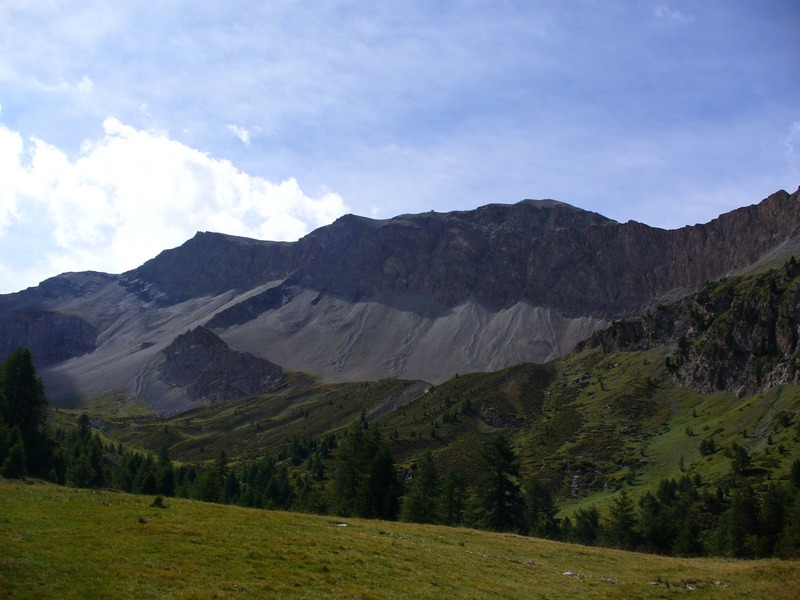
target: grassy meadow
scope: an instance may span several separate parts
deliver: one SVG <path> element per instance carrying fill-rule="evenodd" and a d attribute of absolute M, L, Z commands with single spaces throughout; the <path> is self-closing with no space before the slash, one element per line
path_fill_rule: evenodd
<path fill-rule="evenodd" d="M 166 498 L 163 509 L 153 505 L 153 497 L 62 487 L 43 483 L 0 480 L 0 598 L 569 598 L 771 598 L 800 598 L 800 562 L 765 560 L 678 559 L 581 546 L 464 529 L 273 512 Z"/>

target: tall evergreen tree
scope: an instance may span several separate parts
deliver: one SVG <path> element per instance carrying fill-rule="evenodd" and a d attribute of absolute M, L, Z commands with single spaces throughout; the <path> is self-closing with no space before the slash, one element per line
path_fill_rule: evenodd
<path fill-rule="evenodd" d="M 22 478 L 27 474 L 26 465 L 26 456 L 23 441 L 18 427 L 14 427 L 11 432 L 10 439 L 10 448 L 4 461 L 0 465 L 0 475 L 12 479 L 17 479 Z"/>
<path fill-rule="evenodd" d="M 526 505 L 525 516 L 530 535 L 551 539 L 559 538 L 559 527 L 555 517 L 558 511 L 549 489 L 536 478 L 532 478 L 525 483 L 524 492 Z"/>
<path fill-rule="evenodd" d="M 787 507 L 784 526 L 778 538 L 775 551 L 778 556 L 782 558 L 800 558 L 800 490 L 794 494 L 793 502 Z"/>
<path fill-rule="evenodd" d="M 401 520 L 420 523 L 439 523 L 439 504 L 440 487 L 439 476 L 431 453 L 427 452 L 418 463 L 413 473 L 413 478 L 408 491 L 403 498 Z"/>
<path fill-rule="evenodd" d="M 396 471 L 389 447 L 383 440 L 378 429 L 365 429 L 364 423 L 356 423 L 347 433 L 340 443 L 336 454 L 337 464 L 334 475 L 331 503 L 334 511 L 344 516 L 356 516 L 370 518 L 394 519 L 398 515 L 400 490 Z"/>
<path fill-rule="evenodd" d="M 592 505 L 587 508 L 580 508 L 575 514 L 574 523 L 571 529 L 571 536 L 567 541 L 589 545 L 593 545 L 597 542 L 601 535 L 601 517 L 599 511 L 596 506 Z"/>
<path fill-rule="evenodd" d="M 25 348 L 19 348 L 9 354 L 0 368 L 0 411 L 8 429 L 18 427 L 21 435 L 26 457 L 26 464 L 28 472 L 45 476 L 49 470 L 49 445 L 45 428 L 47 412 L 47 400 L 42 381 L 38 378 L 30 351 Z"/>
<path fill-rule="evenodd" d="M 480 527 L 496 531 L 526 533 L 527 529 L 524 516 L 525 504 L 520 485 L 520 465 L 507 436 L 500 434 L 493 436 L 483 445 L 480 456 L 480 470 L 474 491 L 472 516 L 475 524 Z"/>
<path fill-rule="evenodd" d="M 440 503 L 439 513 L 442 524 L 453 526 L 463 523 L 466 500 L 466 486 L 463 477 L 453 470 L 449 470 L 446 475 L 442 486 L 442 490 L 440 496 Z"/>
<path fill-rule="evenodd" d="M 638 522 L 635 512 L 634 505 L 624 489 L 611 499 L 609 512 L 604 529 L 606 542 L 615 547 L 623 549 L 633 549 L 639 544 L 639 538 L 637 530 Z"/>
<path fill-rule="evenodd" d="M 362 509 L 362 516 L 387 520 L 395 520 L 398 516 L 400 505 L 400 486 L 396 468 L 388 444 L 381 442 L 379 435 L 376 439 L 378 446 L 378 451 L 369 465 L 368 476 L 365 489 L 363 493 L 366 501 Z"/>

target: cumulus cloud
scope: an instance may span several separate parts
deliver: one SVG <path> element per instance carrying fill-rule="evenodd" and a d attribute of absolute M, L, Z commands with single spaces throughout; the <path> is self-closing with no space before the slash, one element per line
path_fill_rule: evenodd
<path fill-rule="evenodd" d="M 138 130 L 110 117 L 103 122 L 104 135 L 84 143 L 79 156 L 73 160 L 56 147 L 33 137 L 26 144 L 19 134 L 0 125 L 0 248 L 7 257 L 16 230 L 36 236 L 39 255 L 34 262 L 39 266 L 25 275 L 24 285 L 32 285 L 47 276 L 70 270 L 95 270 L 118 272 L 134 268 L 164 249 L 181 244 L 200 229 L 271 240 L 295 240 L 314 228 L 328 223 L 349 210 L 340 195 L 328 191 L 313 197 L 305 193 L 294 178 L 278 183 L 244 173 L 228 161 L 218 160 L 169 138 L 166 134 Z M 22 276 L 6 262 L 0 265 L 0 291 L 7 291 Z"/>

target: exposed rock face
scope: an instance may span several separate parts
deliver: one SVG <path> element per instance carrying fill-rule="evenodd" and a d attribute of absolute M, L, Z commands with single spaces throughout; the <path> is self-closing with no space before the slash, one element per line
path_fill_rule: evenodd
<path fill-rule="evenodd" d="M 632 320 L 614 323 L 608 329 L 596 333 L 584 344 L 589 347 L 601 346 L 608 350 L 638 350 L 665 344 L 671 344 L 675 352 L 668 360 L 667 367 L 681 383 L 702 392 L 728 390 L 743 396 L 778 385 L 800 382 L 800 265 L 792 258 L 780 268 L 744 278 L 722 279 L 709 284 L 699 292 L 667 307 L 659 307 L 648 315 Z"/>
<path fill-rule="evenodd" d="M 712 279 L 744 269 L 783 244 L 800 243 L 800 201 L 781 190 L 759 204 L 728 213 L 707 224 L 667 231 L 632 222 L 622 224 L 556 201 L 525 201 L 512 205 L 489 205 L 473 211 L 408 215 L 380 221 L 348 215 L 292 244 L 279 244 L 201 233 L 178 249 L 165 252 L 123 278 L 132 285 L 148 286 L 167 297 L 178 299 L 227 291 L 253 289 L 257 284 L 289 278 L 302 288 L 337 294 L 356 301 L 386 293 L 428 297 L 449 308 L 472 297 L 493 310 L 508 308 L 521 301 L 534 306 L 554 308 L 566 316 L 617 317 L 641 312 L 659 298 L 678 297 Z"/>
<path fill-rule="evenodd" d="M 70 315 L 69 319 L 47 324 L 40 339 L 57 339 L 58 331 L 73 332 L 77 318 L 88 327 L 79 344 L 56 351 L 41 343 L 40 353 L 53 363 L 43 372 L 51 397 L 134 390 L 145 369 L 180 333 L 203 324 L 233 346 L 292 369 L 305 370 L 330 380 L 376 379 L 389 376 L 440 382 L 459 372 L 498 369 L 522 361 L 543 362 L 570 351 L 575 344 L 614 319 L 631 316 L 699 289 L 706 281 L 745 271 L 753 265 L 800 251 L 800 204 L 797 193 L 777 192 L 759 204 L 725 214 L 708 224 L 667 231 L 632 222 L 623 224 L 555 201 L 526 201 L 511 205 L 490 205 L 471 211 L 409 215 L 378 221 L 348 215 L 294 243 L 267 242 L 202 232 L 180 247 L 166 251 L 133 271 L 118 276 L 93 273 L 64 274 L 23 292 L 0 297 L 0 313 L 9 321 L 35 320 L 40 313 Z M 26 328 L 5 328 L 1 347 L 28 345 L 37 339 Z"/>
<path fill-rule="evenodd" d="M 92 352 L 96 348 L 97 329 L 78 316 L 49 311 L 32 310 L 6 317 L 0 317 L 0 355 L 5 356 L 14 350 L 22 342 L 30 350 L 35 361 L 42 366 L 60 362 L 70 358 Z"/>
<path fill-rule="evenodd" d="M 286 377 L 284 371 L 273 363 L 250 354 L 233 350 L 220 338 L 204 327 L 198 327 L 179 336 L 158 354 L 155 361 L 146 369 L 137 386 L 138 395 L 150 401 L 151 405 L 163 412 L 171 412 L 187 407 L 187 403 L 204 403 L 215 402 L 274 390 L 284 384 Z"/>

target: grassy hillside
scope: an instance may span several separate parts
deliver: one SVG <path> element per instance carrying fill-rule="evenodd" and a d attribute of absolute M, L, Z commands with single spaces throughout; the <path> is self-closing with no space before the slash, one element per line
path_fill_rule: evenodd
<path fill-rule="evenodd" d="M 658 484 L 661 479 L 698 474 L 708 486 L 724 483 L 732 471 L 724 449 L 735 443 L 745 448 L 754 459 L 749 473 L 755 481 L 785 478 L 793 461 L 800 458 L 800 386 L 788 385 L 739 399 L 732 393 L 701 394 L 675 384 L 664 363 L 672 350 L 667 345 L 644 352 L 605 353 L 598 349 L 577 353 L 545 365 L 520 365 L 495 373 L 467 374 L 430 389 L 426 394 L 379 417 L 372 425 L 382 428 L 400 465 L 408 465 L 429 450 L 442 470 L 455 469 L 469 477 L 475 472 L 479 443 L 497 430 L 509 433 L 522 463 L 524 475 L 536 475 L 552 489 L 567 514 L 588 503 L 602 502 L 614 491 L 625 486 L 635 497 Z M 112 440 L 155 452 L 166 441 L 175 460 L 194 464 L 211 463 L 223 448 L 233 464 L 241 464 L 276 452 L 294 437 L 318 437 L 338 430 L 400 393 L 408 383 L 390 380 L 351 384 L 325 384 L 297 375 L 279 392 L 206 406 L 168 418 L 121 411 L 118 404 L 92 404 L 82 407 Z M 700 442 L 712 438 L 717 450 L 705 456 L 700 453 Z M 79 410 L 61 411 L 58 419 L 74 419 Z"/>
<path fill-rule="evenodd" d="M 800 562 L 677 559 L 621 552 L 455 528 L 355 520 L 263 511 L 168 498 L 165 508 L 153 507 L 151 497 L 0 480 L 0 596 L 7 598 L 348 598 L 663 598 L 687 595 L 693 598 L 800 598 Z"/>
<path fill-rule="evenodd" d="M 63 424 L 83 412 L 89 415 L 94 425 L 115 441 L 141 449 L 155 451 L 165 442 L 173 459 L 183 463 L 199 464 L 214 460 L 223 448 L 234 464 L 255 460 L 278 451 L 293 438 L 317 437 L 344 428 L 364 412 L 369 411 L 404 388 L 409 382 L 393 380 L 370 382 L 325 384 L 303 374 L 290 374 L 287 385 L 275 392 L 206 405 L 172 416 L 153 415 L 144 407 L 130 404 L 119 398 L 103 398 L 88 400 L 68 407 L 60 406 L 57 419 Z"/>

